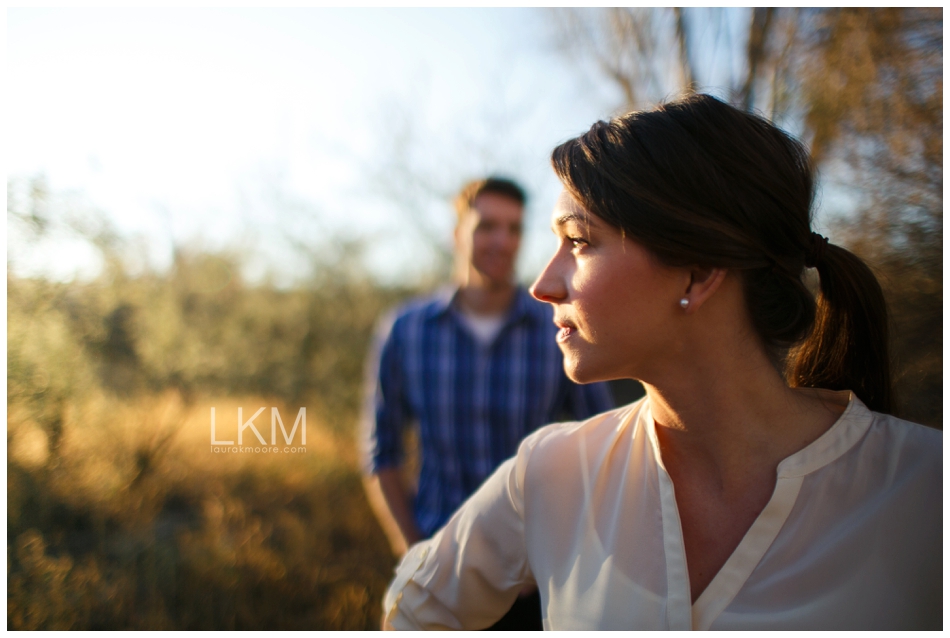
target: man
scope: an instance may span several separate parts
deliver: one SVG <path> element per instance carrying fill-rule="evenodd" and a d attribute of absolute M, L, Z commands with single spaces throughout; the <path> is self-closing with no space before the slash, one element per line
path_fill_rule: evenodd
<path fill-rule="evenodd" d="M 565 377 L 550 306 L 538 302 L 514 282 L 515 265 L 521 238 L 525 194 L 517 184 L 506 179 L 490 178 L 468 183 L 456 199 L 457 221 L 454 237 L 456 287 L 405 305 L 383 324 L 368 366 L 368 394 L 364 415 L 366 488 L 371 502 L 396 554 L 402 555 L 410 545 L 433 534 L 503 461 L 514 455 L 522 438 L 539 427 L 554 421 L 585 418 L 614 407 L 606 384 L 575 385 Z M 418 421 L 421 458 L 418 487 L 414 498 L 404 482 L 402 438 L 407 424 Z M 536 591 L 521 598 L 496 628 L 540 628 L 540 605 Z M 524 627 L 517 619 L 526 616 L 529 622 Z"/>

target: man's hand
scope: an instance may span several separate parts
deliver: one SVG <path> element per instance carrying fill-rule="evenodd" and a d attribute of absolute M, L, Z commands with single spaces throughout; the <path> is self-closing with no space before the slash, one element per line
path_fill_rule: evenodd
<path fill-rule="evenodd" d="M 398 557 L 404 555 L 410 546 L 423 538 L 416 525 L 412 512 L 410 496 L 403 483 L 400 468 L 384 468 L 374 474 L 364 478 L 364 486 L 369 502 L 389 541 L 393 552 Z"/>

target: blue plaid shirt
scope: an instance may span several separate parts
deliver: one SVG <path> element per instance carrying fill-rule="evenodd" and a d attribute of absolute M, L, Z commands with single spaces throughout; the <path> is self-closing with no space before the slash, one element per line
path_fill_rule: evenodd
<path fill-rule="evenodd" d="M 418 422 L 422 464 L 414 507 L 416 523 L 425 537 L 433 534 L 503 461 L 515 454 L 521 439 L 542 425 L 561 420 L 583 419 L 614 407 L 607 384 L 576 385 L 565 376 L 550 305 L 536 301 L 523 289 L 519 288 L 501 329 L 490 346 L 480 344 L 459 317 L 453 301 L 455 290 L 447 289 L 431 297 L 411 302 L 383 321 L 367 369 L 368 383 L 367 404 L 364 411 L 364 460 L 367 473 L 402 464 L 402 432 L 409 423 Z"/>

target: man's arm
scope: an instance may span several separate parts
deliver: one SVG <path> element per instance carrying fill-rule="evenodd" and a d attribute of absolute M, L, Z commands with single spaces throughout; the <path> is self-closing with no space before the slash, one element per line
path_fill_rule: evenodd
<path fill-rule="evenodd" d="M 390 543 L 393 553 L 401 557 L 409 546 L 421 538 L 413 517 L 412 497 L 402 478 L 402 432 L 408 416 L 402 390 L 403 378 L 399 363 L 398 340 L 393 335 L 393 316 L 388 316 L 380 322 L 367 360 L 365 382 L 365 394 L 361 421 L 363 434 L 361 444 L 364 457 L 364 488 L 370 505 Z"/>
<path fill-rule="evenodd" d="M 375 473 L 364 477 L 364 486 L 369 502 L 389 541 L 394 555 L 401 557 L 411 545 L 423 538 L 415 523 L 411 505 L 411 497 L 403 482 L 401 468 L 382 468 Z"/>

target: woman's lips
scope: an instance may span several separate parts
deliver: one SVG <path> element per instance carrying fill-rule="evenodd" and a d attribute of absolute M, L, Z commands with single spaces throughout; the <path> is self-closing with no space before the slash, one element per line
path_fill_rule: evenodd
<path fill-rule="evenodd" d="M 559 330 L 556 336 L 556 341 L 559 343 L 563 343 L 569 340 L 572 335 L 576 332 L 576 327 L 571 323 L 559 321 L 554 321 Z"/>

